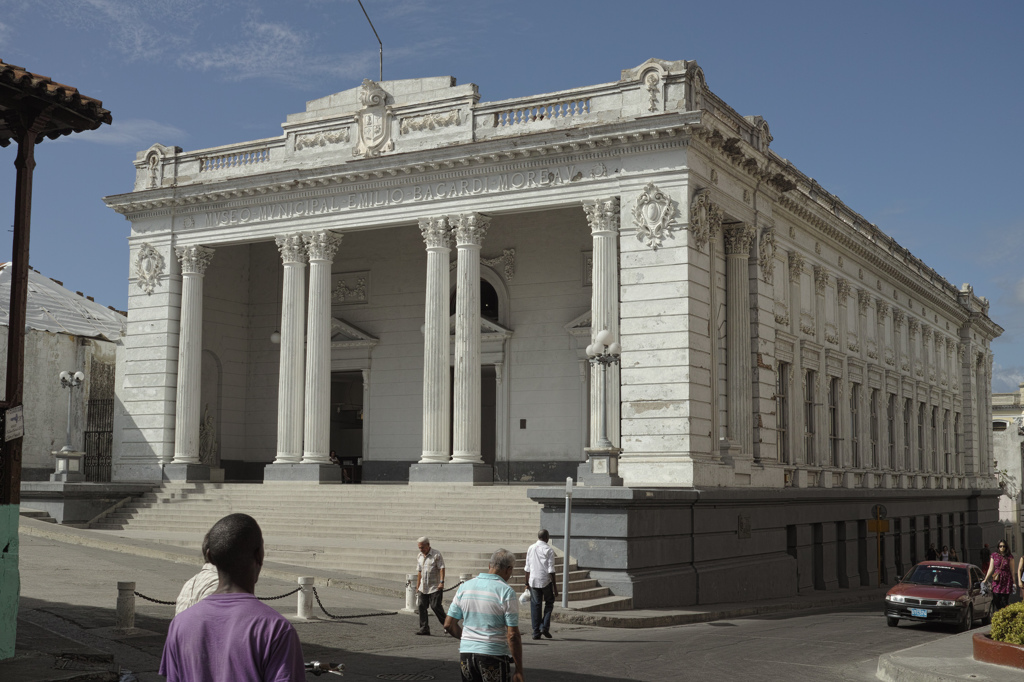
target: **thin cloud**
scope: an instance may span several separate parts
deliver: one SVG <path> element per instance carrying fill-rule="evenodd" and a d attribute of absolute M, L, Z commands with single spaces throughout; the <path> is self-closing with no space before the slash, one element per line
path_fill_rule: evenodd
<path fill-rule="evenodd" d="M 311 36 L 281 23 L 274 23 L 249 19 L 241 32 L 247 36 L 246 41 L 220 46 L 213 50 L 191 52 L 181 56 L 177 63 L 182 66 L 203 71 L 218 71 L 226 80 L 243 81 L 258 78 L 269 78 L 274 80 L 294 82 L 313 76 L 351 77 L 364 72 L 370 60 L 369 55 L 315 56 L 309 52 L 315 41 Z"/>
<path fill-rule="evenodd" d="M 1024 366 L 1017 366 L 1003 367 L 997 363 L 993 363 L 992 378 L 992 393 L 1016 393 L 1019 389 L 1019 384 L 1024 383 Z"/>
<path fill-rule="evenodd" d="M 120 120 L 115 118 L 112 125 L 104 125 L 96 130 L 72 136 L 68 140 L 115 146 L 133 146 L 137 148 L 146 148 L 157 142 L 173 144 L 188 137 L 187 133 L 176 127 L 148 119 L 128 119 Z"/>

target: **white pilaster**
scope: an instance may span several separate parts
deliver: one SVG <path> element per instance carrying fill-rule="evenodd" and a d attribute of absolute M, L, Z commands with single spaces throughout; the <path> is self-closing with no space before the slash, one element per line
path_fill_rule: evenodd
<path fill-rule="evenodd" d="M 325 230 L 302 235 L 310 264 L 306 344 L 303 463 L 329 464 L 330 433 L 331 347 L 331 273 L 333 259 L 342 240 L 341 235 Z"/>
<path fill-rule="evenodd" d="M 741 455 L 752 458 L 753 452 L 751 351 L 750 324 L 749 257 L 750 247 L 755 233 L 752 227 L 744 224 L 723 225 L 723 231 L 726 259 L 726 292 L 727 302 L 726 325 L 727 361 L 727 391 L 728 409 L 727 434 L 730 441 L 740 447 Z"/>
<path fill-rule="evenodd" d="M 284 272 L 283 279 L 278 409 L 277 455 L 273 463 L 278 464 L 298 463 L 302 455 L 304 404 L 303 374 L 304 358 L 304 329 L 305 313 L 304 288 L 306 252 L 300 234 L 277 237 L 276 242 L 282 258 Z"/>
<path fill-rule="evenodd" d="M 427 271 L 424 330 L 423 439 L 421 462 L 443 463 L 449 461 L 450 445 L 449 419 L 450 413 L 450 378 L 449 347 L 450 343 L 449 300 L 449 262 L 451 231 L 447 216 L 420 219 L 419 225 L 427 250 Z M 477 252 L 477 270 L 480 256 Z"/>
<path fill-rule="evenodd" d="M 214 249 L 194 245 L 176 248 L 176 254 L 181 266 L 182 284 L 176 400 L 175 443 L 173 464 L 199 464 L 199 442 L 202 345 L 203 283 L 204 274 L 214 254 Z"/>
<path fill-rule="evenodd" d="M 474 464 L 481 463 L 481 360 L 480 337 L 481 328 L 480 309 L 480 250 L 490 219 L 474 212 L 457 216 L 453 228 L 457 249 L 457 277 L 453 423 L 454 427 L 453 462 Z"/>
<path fill-rule="evenodd" d="M 595 340 L 597 333 L 607 328 L 615 340 L 619 338 L 618 298 L 619 294 L 618 245 L 620 218 L 620 201 L 618 196 L 584 202 L 584 208 L 591 231 L 593 247 L 591 343 Z M 603 396 L 606 401 L 604 408 L 606 417 L 607 436 L 614 446 L 618 446 L 619 398 L 617 379 L 619 369 L 616 364 L 603 373 L 599 365 L 590 364 L 590 429 L 588 443 L 596 448 L 600 437 L 598 416 L 602 411 L 601 401 Z M 609 383 L 606 391 L 605 380 Z"/>

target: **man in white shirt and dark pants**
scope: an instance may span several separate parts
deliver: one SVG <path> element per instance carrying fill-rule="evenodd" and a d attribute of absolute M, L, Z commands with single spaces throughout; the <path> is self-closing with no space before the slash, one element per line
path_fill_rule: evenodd
<path fill-rule="evenodd" d="M 549 535 L 547 530 L 542 529 L 538 534 L 538 541 L 528 548 L 525 570 L 526 579 L 531 595 L 532 639 L 537 640 L 542 637 L 552 638 L 549 628 L 557 592 L 555 581 L 555 558 L 554 551 L 548 543 Z M 541 612 L 541 604 L 543 600 L 543 616 Z"/>
<path fill-rule="evenodd" d="M 446 616 L 442 606 L 442 602 L 445 577 L 445 565 L 442 555 L 436 550 L 431 548 L 429 537 L 420 537 L 417 542 L 419 553 L 417 557 L 417 580 L 416 589 L 418 593 L 419 601 L 418 607 L 420 628 L 415 634 L 420 635 L 430 635 L 427 607 L 430 607 L 443 626 Z"/>

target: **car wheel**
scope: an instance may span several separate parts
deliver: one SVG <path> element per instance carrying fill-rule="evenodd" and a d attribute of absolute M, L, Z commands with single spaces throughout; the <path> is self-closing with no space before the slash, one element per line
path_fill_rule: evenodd
<path fill-rule="evenodd" d="M 897 627 L 899 619 L 895 617 L 887 616 L 886 619 L 887 625 L 890 627 Z"/>
<path fill-rule="evenodd" d="M 959 632 L 966 632 L 972 628 L 974 620 L 973 605 L 968 605 L 968 606 L 963 619 L 959 625 Z"/>
<path fill-rule="evenodd" d="M 983 626 L 991 625 L 992 619 L 992 607 L 990 603 L 988 611 L 981 621 Z"/>

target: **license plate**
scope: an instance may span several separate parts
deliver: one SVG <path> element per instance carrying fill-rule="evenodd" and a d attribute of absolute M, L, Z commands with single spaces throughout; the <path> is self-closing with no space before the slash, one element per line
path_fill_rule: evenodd
<path fill-rule="evenodd" d="M 916 617 L 922 618 L 926 618 L 929 612 L 927 609 L 923 609 L 911 608 L 910 611 L 911 616 Z"/>

